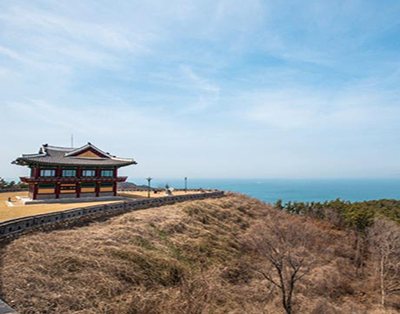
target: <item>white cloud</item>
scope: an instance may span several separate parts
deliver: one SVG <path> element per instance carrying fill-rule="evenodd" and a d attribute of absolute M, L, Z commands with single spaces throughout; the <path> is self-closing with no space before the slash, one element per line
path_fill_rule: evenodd
<path fill-rule="evenodd" d="M 251 120 L 260 122 L 273 127 L 296 130 L 301 129 L 313 129 L 316 133 L 320 130 L 358 128 L 364 129 L 379 125 L 383 128 L 387 126 L 393 126 L 397 123 L 396 118 L 400 113 L 400 103 L 397 99 L 393 100 L 394 94 L 380 90 L 364 89 L 360 89 L 354 86 L 354 90 L 349 91 L 347 90 L 326 91 L 295 88 L 256 93 L 243 96 L 243 98 L 249 99 L 252 104 L 249 108 L 245 109 L 245 117 Z"/>
<path fill-rule="evenodd" d="M 371 162 L 375 158 L 394 168 L 399 129 L 396 119 L 399 115 L 399 54 L 395 42 L 398 10 L 394 7 L 357 1 L 346 2 L 250 1 L 229 0 L 177 1 L 152 0 L 139 2 L 119 1 L 50 1 L 6 0 L 0 4 L 0 80 L 0 110 L 5 117 L 4 128 L 12 130 L 9 135 L 0 139 L 0 145 L 10 148 L 0 158 L 0 165 L 22 152 L 37 149 L 37 140 L 62 145 L 73 132 L 78 142 L 91 141 L 116 153 L 141 159 L 138 173 L 153 170 L 168 176 L 181 172 L 220 176 L 267 176 L 300 172 L 321 175 L 325 164 L 341 164 L 346 173 L 367 153 Z M 5 175 L 12 176 L 11 166 L 4 166 Z M 346 154 L 346 162 L 341 161 L 339 154 Z M 386 151 L 383 158 L 378 150 Z"/>
<path fill-rule="evenodd" d="M 31 7 L 16 7 L 7 14 L 0 14 L 0 20 L 18 30 L 30 31 L 37 34 L 42 33 L 60 35 L 80 42 L 84 44 L 91 43 L 111 49 L 132 51 L 145 50 L 144 42 L 151 36 L 147 34 L 130 31 L 129 34 L 121 27 L 114 25 L 101 24 L 88 22 L 84 22 L 67 18 L 61 15 L 51 13 Z"/>

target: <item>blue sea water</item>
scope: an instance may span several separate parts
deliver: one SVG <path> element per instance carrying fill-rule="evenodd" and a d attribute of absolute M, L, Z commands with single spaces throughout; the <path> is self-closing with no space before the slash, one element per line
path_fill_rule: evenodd
<path fill-rule="evenodd" d="M 290 201 L 322 201 L 335 199 L 339 198 L 343 200 L 356 201 L 379 199 L 400 199 L 400 179 L 194 179 L 188 178 L 188 188 L 212 188 L 243 193 L 270 203 L 274 203 L 280 198 L 285 202 Z M 155 179 L 151 182 L 153 187 L 163 187 L 166 183 L 175 188 L 184 188 L 184 179 Z M 146 180 L 137 180 L 135 184 L 147 184 Z"/>

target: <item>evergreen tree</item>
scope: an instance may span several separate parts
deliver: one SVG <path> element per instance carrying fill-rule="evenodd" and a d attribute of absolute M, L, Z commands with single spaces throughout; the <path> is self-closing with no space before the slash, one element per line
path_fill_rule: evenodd
<path fill-rule="evenodd" d="M 276 201 L 275 206 L 277 209 L 282 210 L 284 209 L 284 207 L 282 203 L 282 199 L 280 199 Z"/>
<path fill-rule="evenodd" d="M 6 189 L 8 184 L 7 183 L 4 179 L 0 177 L 0 189 Z"/>

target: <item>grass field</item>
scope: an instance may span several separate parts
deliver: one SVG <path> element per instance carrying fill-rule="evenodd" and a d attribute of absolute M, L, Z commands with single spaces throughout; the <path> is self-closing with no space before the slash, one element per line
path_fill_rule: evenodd
<path fill-rule="evenodd" d="M 295 283 L 293 314 L 392 314 L 399 313 L 400 296 L 392 294 L 390 307 L 384 308 L 379 304 L 379 281 L 375 279 L 374 260 L 365 258 L 364 273 L 358 272 L 355 258 L 358 254 L 355 239 L 349 232 L 335 229 L 329 224 L 306 217 L 277 210 L 258 200 L 235 194 L 229 194 L 223 198 L 191 201 L 131 212 L 77 228 L 33 233 L 15 240 L 0 249 L 0 277 L 2 298 L 22 314 L 224 314 L 237 314 L 284 313 L 281 290 L 264 277 L 273 276 L 274 281 L 279 281 L 279 274 L 271 264 L 277 260 L 285 265 L 282 278 L 287 288 L 290 278 L 290 268 L 304 265 L 297 269 L 305 275 Z"/>
<path fill-rule="evenodd" d="M 114 201 L 92 202 L 87 202 L 63 204 L 40 204 L 36 205 L 14 206 L 9 207 L 6 203 L 7 199 L 11 196 L 12 201 L 16 201 L 16 196 L 27 197 L 28 192 L 13 192 L 9 193 L 0 193 L 0 221 L 1 221 L 28 216 L 47 213 L 54 212 L 67 209 L 79 208 L 79 207 L 110 203 L 116 202 Z"/>

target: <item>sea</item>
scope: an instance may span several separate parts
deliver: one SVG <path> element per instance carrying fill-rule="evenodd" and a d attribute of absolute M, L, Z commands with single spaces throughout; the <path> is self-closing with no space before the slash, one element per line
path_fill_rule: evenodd
<path fill-rule="evenodd" d="M 269 203 L 274 203 L 280 199 L 284 202 L 293 201 L 306 202 L 331 200 L 338 199 L 350 201 L 358 201 L 384 199 L 400 199 L 400 178 L 392 179 L 203 179 L 187 178 L 187 184 L 188 188 L 209 188 L 242 193 L 262 200 Z M 174 188 L 184 188 L 185 184 L 184 179 L 160 179 L 154 178 L 151 183 L 151 187 L 163 187 L 167 184 Z M 147 185 L 147 181 L 144 179 L 133 182 L 137 184 Z"/>
<path fill-rule="evenodd" d="M 395 199 L 400 200 L 400 178 L 384 179 L 269 179 L 217 179 L 191 178 L 189 177 L 187 181 L 188 188 L 209 188 L 242 193 L 262 200 L 269 203 L 274 203 L 280 199 L 284 202 L 292 201 L 304 202 L 332 200 L 337 199 L 346 200 L 351 202 L 368 200 L 389 199 Z M 162 188 L 167 184 L 174 188 L 184 188 L 185 184 L 184 178 L 154 178 L 151 182 L 151 187 Z M 136 179 L 131 177 L 127 180 L 138 185 L 147 185 L 146 178 Z M 18 178 L 6 178 L 7 181 L 18 181 Z"/>

